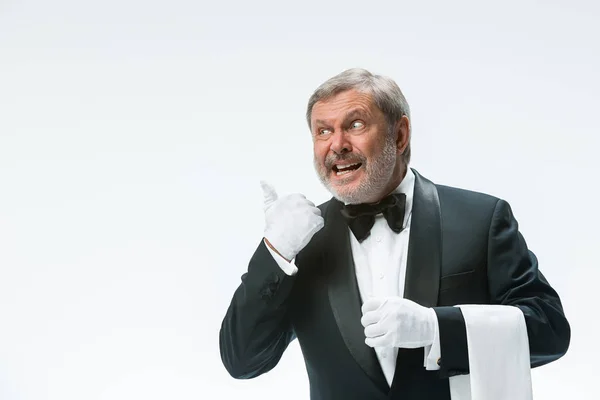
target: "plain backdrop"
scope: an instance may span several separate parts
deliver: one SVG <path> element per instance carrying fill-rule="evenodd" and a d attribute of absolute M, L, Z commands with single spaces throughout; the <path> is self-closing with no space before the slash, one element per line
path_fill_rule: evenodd
<path fill-rule="evenodd" d="M 218 331 L 227 307 L 263 231 L 261 179 L 269 180 L 281 194 L 300 192 L 318 204 L 331 197 L 317 180 L 312 164 L 312 142 L 303 116 L 311 91 L 328 78 L 350 67 L 361 67 L 392 77 L 404 91 L 412 110 L 412 167 L 435 182 L 493 194 L 508 201 L 545 275 L 559 293 L 572 328 L 571 348 L 563 359 L 533 371 L 535 399 L 597 399 L 598 328 L 597 323 L 598 250 L 600 243 L 598 208 L 598 109 L 600 105 L 600 6 L 595 1 L 336 1 L 278 2 L 274 1 L 110 0 L 0 0 L 0 400 L 262 399 L 268 398 L 308 399 L 308 380 L 298 342 L 292 343 L 276 369 L 256 379 L 238 382 L 229 376 L 219 360 Z"/>

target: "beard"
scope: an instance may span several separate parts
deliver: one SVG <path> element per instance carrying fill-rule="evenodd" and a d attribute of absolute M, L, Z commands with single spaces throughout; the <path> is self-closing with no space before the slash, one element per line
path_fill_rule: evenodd
<path fill-rule="evenodd" d="M 324 163 L 320 163 L 315 157 L 313 161 L 316 172 L 321 182 L 336 199 L 347 204 L 353 204 L 364 203 L 376 193 L 383 191 L 389 183 L 392 177 L 397 159 L 397 150 L 395 140 L 392 135 L 386 135 L 384 146 L 380 154 L 370 159 L 368 159 L 362 155 L 357 153 L 348 153 L 341 155 L 333 153 L 328 154 Z M 340 161 L 351 163 L 361 163 L 365 174 L 352 188 L 345 185 L 353 179 L 353 177 L 338 179 L 335 186 L 331 184 L 330 177 L 334 163 Z"/>

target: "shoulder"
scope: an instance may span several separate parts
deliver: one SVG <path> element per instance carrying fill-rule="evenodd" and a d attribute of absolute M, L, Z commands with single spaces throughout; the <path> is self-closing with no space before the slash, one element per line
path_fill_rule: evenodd
<path fill-rule="evenodd" d="M 490 207 L 494 208 L 500 199 L 498 197 L 485 193 L 462 188 L 438 184 L 435 184 L 437 190 L 441 201 L 443 200 L 447 202 L 459 202 L 468 205 Z"/>
<path fill-rule="evenodd" d="M 416 186 L 421 185 L 429 185 L 434 186 L 438 196 L 441 214 L 443 221 L 455 223 L 466 223 L 479 225 L 486 222 L 490 222 L 498 205 L 505 202 L 498 197 L 487 193 L 433 182 L 413 170 L 416 176 Z M 414 201 L 417 206 L 419 202 L 418 191 L 416 187 Z"/>
<path fill-rule="evenodd" d="M 498 197 L 485 193 L 472 190 L 465 188 L 461 188 L 444 184 L 437 183 L 420 174 L 417 170 L 411 168 L 415 176 L 415 195 L 417 197 L 418 187 L 434 186 L 441 201 L 467 203 L 471 205 L 481 205 L 494 207 L 496 203 L 500 200 Z"/>
<path fill-rule="evenodd" d="M 444 226 L 466 225 L 472 228 L 478 227 L 485 230 L 488 229 L 493 220 L 496 209 L 499 203 L 504 202 L 499 198 L 489 194 L 466 189 L 443 185 L 436 185 L 439 198 L 441 215 Z"/>

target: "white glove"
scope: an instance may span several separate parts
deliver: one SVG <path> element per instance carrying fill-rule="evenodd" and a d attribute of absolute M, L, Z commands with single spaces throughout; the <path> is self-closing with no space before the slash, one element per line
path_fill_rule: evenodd
<path fill-rule="evenodd" d="M 320 210 L 302 194 L 292 194 L 279 198 L 274 188 L 266 182 L 261 181 L 264 197 L 265 225 L 264 236 L 277 252 L 288 260 L 292 260 L 309 242 L 315 233 L 325 225 Z"/>
<path fill-rule="evenodd" d="M 371 347 L 418 348 L 433 345 L 437 317 L 434 310 L 420 305 L 410 300 L 398 297 L 388 297 L 386 298 L 372 298 L 365 301 L 362 307 L 362 314 L 361 323 L 365 328 L 366 344 Z"/>

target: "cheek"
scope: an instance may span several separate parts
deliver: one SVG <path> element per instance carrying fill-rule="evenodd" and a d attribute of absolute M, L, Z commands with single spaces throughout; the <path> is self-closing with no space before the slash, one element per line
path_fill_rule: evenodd
<path fill-rule="evenodd" d="M 378 155 L 383 149 L 384 141 L 372 139 L 373 140 L 365 140 L 360 143 L 357 143 L 356 148 L 362 155 L 368 158 Z"/>
<path fill-rule="evenodd" d="M 355 141 L 352 145 L 352 152 L 359 155 L 363 157 L 369 158 L 373 153 L 373 149 L 372 145 L 368 142 L 364 141 Z"/>
<path fill-rule="evenodd" d="M 328 148 L 325 144 L 324 142 L 315 142 L 313 148 L 314 156 L 319 163 L 323 163 L 326 157 L 328 152 Z"/>

